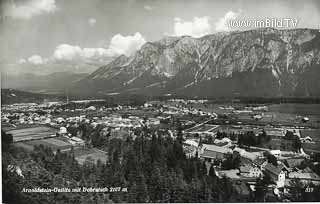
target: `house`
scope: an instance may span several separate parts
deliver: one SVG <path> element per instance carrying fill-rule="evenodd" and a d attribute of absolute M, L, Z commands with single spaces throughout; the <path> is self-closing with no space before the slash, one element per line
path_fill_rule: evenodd
<path fill-rule="evenodd" d="M 97 110 L 96 109 L 96 107 L 95 106 L 91 106 L 87 108 L 86 109 L 86 110 L 93 111 Z"/>
<path fill-rule="evenodd" d="M 232 150 L 228 148 L 222 147 L 215 145 L 203 144 L 201 149 L 200 150 L 200 158 L 202 158 L 206 160 L 207 161 L 213 162 L 214 159 L 224 159 L 227 154 L 232 154 Z"/>
<path fill-rule="evenodd" d="M 59 134 L 62 135 L 66 135 L 67 134 L 67 130 L 66 127 L 60 127 Z"/>
<path fill-rule="evenodd" d="M 228 170 L 219 170 L 216 172 L 218 177 L 221 178 L 225 177 L 224 176 L 230 179 L 240 179 L 239 174 L 239 170 L 237 169 L 232 169 Z"/>
<path fill-rule="evenodd" d="M 77 137 L 71 137 L 69 140 L 69 141 L 72 145 L 76 145 L 83 146 L 85 143 L 85 141 Z"/>
<path fill-rule="evenodd" d="M 308 137 L 300 138 L 300 139 L 302 143 L 312 143 L 313 141 L 311 137 L 310 136 L 306 136 Z"/>
<path fill-rule="evenodd" d="M 286 132 L 283 129 L 279 128 L 265 128 L 265 131 L 267 135 L 272 137 L 273 138 L 280 139 L 284 137 Z"/>
<path fill-rule="evenodd" d="M 291 179 L 298 179 L 303 182 L 305 183 L 309 183 L 311 182 L 315 184 L 320 184 L 320 176 L 314 172 L 309 168 L 304 169 L 306 170 L 302 170 L 295 172 L 291 172 L 288 174 L 288 178 Z"/>
<path fill-rule="evenodd" d="M 284 165 L 280 164 L 277 165 L 279 166 L 274 166 L 273 164 L 269 163 L 267 163 L 264 168 L 267 173 L 271 176 L 271 178 L 276 184 L 278 188 L 283 187 L 284 187 L 286 174 L 288 172 Z"/>
<path fill-rule="evenodd" d="M 186 140 L 182 143 L 186 146 L 191 146 L 196 148 L 200 145 L 199 144 L 197 141 L 189 139 Z"/>
<path fill-rule="evenodd" d="M 256 166 L 260 167 L 261 171 L 263 169 L 267 162 L 265 158 L 255 158 L 257 159 L 253 160 L 253 162 Z"/>
<path fill-rule="evenodd" d="M 292 169 L 301 165 L 301 164 L 305 159 L 300 157 L 298 158 L 290 158 L 285 160 L 284 163 L 285 164 L 287 168 Z"/>
<path fill-rule="evenodd" d="M 258 115 L 260 114 L 257 115 L 253 115 L 253 119 L 256 120 L 261 120 L 262 119 L 262 115 Z"/>
<path fill-rule="evenodd" d="M 160 125 L 160 119 L 156 118 L 149 118 L 146 122 L 146 123 L 148 126 L 153 125 Z"/>
<path fill-rule="evenodd" d="M 240 166 L 239 171 L 241 176 L 247 177 L 256 178 L 260 177 L 262 174 L 262 172 L 260 168 L 254 165 L 253 165 L 245 164 L 247 165 Z"/>
<path fill-rule="evenodd" d="M 234 149 L 234 151 L 239 153 L 241 157 L 248 159 L 252 161 L 253 161 L 259 157 L 255 154 L 250 152 L 248 152 L 244 149 L 237 147 Z"/>
<path fill-rule="evenodd" d="M 275 156 L 277 157 L 281 155 L 281 150 L 270 150 L 270 153 Z"/>
<path fill-rule="evenodd" d="M 221 140 L 217 139 L 214 140 L 214 144 L 219 146 L 230 147 L 232 145 L 232 141 L 228 138 L 224 137 L 226 138 L 222 138 Z"/>

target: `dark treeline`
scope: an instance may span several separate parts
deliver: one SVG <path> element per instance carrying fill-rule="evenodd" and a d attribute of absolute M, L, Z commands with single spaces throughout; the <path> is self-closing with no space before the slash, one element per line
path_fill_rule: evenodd
<path fill-rule="evenodd" d="M 16 150 L 12 147 L 4 156 L 5 160 L 3 168 L 4 175 L 3 179 L 4 189 L 4 202 L 9 203 L 50 203 L 50 199 L 58 200 L 55 203 L 80 203 L 121 202 L 226 202 L 249 201 L 238 194 L 233 187 L 231 181 L 226 178 L 219 179 L 215 174 L 213 168 L 208 171 L 204 162 L 197 158 L 187 158 L 183 151 L 182 145 L 180 140 L 174 140 L 170 137 L 165 137 L 158 133 L 142 130 L 139 135 L 135 140 L 129 137 L 125 140 L 117 139 L 111 139 L 108 144 L 108 153 L 109 157 L 107 162 L 99 161 L 95 163 L 88 158 L 83 165 L 79 165 L 76 161 L 72 150 L 68 153 L 63 153 L 58 150 L 55 155 L 48 147 L 42 146 L 38 146 L 30 153 Z M 22 193 L 22 188 L 25 187 L 31 188 L 36 187 L 50 188 L 54 186 L 72 188 L 77 186 L 94 187 L 126 187 L 129 192 L 122 192 L 106 194 L 100 193 L 59 193 L 46 195 L 37 193 Z M 27 174 L 23 168 L 24 179 L 7 170 L 8 166 L 14 159 L 18 166 L 17 158 L 24 157 L 21 163 L 30 162 L 33 168 L 38 167 L 38 171 L 32 171 Z M 152 133 L 151 139 L 146 137 Z M 7 185 L 11 185 L 9 189 Z"/>
<path fill-rule="evenodd" d="M 277 97 L 273 98 L 255 97 L 239 97 L 237 101 L 241 103 L 258 104 L 270 104 L 289 103 L 294 103 L 311 104 L 319 104 L 320 102 L 320 98 L 308 97 Z"/>

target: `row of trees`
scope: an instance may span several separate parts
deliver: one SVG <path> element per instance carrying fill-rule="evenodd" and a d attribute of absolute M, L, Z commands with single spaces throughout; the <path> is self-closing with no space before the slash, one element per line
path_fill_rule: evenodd
<path fill-rule="evenodd" d="M 25 173 L 23 178 L 13 175 L 6 177 L 6 185 L 13 182 L 19 185 L 13 187 L 19 196 L 30 203 L 50 203 L 49 199 L 56 200 L 57 203 L 88 203 L 107 202 L 111 201 L 116 202 L 233 202 L 241 201 L 241 197 L 235 190 L 232 185 L 231 181 L 226 178 L 220 179 L 215 175 L 213 167 L 208 169 L 205 163 L 197 158 L 187 158 L 184 153 L 182 146 L 182 137 L 178 136 L 177 140 L 167 137 L 164 132 L 147 132 L 151 130 L 142 130 L 134 141 L 130 136 L 124 140 L 113 138 L 107 143 L 108 155 L 107 161 L 95 161 L 88 159 L 80 166 L 76 160 L 73 149 L 67 153 L 58 151 L 54 154 L 50 148 L 43 146 L 38 146 L 30 153 L 19 150 L 19 154 L 23 154 L 24 159 L 19 162 L 28 161 L 32 162 L 32 166 L 38 166 L 38 172 L 29 174 Z M 60 193 L 47 195 L 32 193 L 22 193 L 22 188 L 27 186 L 32 187 L 38 186 L 51 188 L 52 186 L 71 187 L 83 186 L 92 187 L 118 187 L 127 188 L 129 192 L 99 193 Z M 5 195 L 7 203 L 17 203 L 17 201 L 10 202 L 9 195 Z M 150 133 L 152 137 L 146 137 Z M 9 191 L 14 191 L 11 187 Z M 38 173 L 39 177 L 35 177 Z"/>
<path fill-rule="evenodd" d="M 239 135 L 238 138 L 238 143 L 241 147 L 242 145 L 249 146 L 260 146 L 265 143 L 268 143 L 271 139 L 272 138 L 268 135 L 267 135 L 265 131 L 263 129 L 262 133 L 260 133 L 257 137 L 253 131 L 248 131 Z"/>

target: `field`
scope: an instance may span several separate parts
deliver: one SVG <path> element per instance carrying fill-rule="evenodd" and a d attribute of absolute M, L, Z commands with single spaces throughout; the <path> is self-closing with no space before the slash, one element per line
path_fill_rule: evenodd
<path fill-rule="evenodd" d="M 303 137 L 307 137 L 307 136 L 311 137 L 313 141 L 318 142 L 320 143 L 320 129 L 306 129 L 304 130 L 300 130 L 302 138 Z"/>
<path fill-rule="evenodd" d="M 300 119 L 298 122 L 300 125 L 312 127 L 316 128 L 320 128 L 320 104 L 275 104 L 269 106 L 269 111 L 280 114 L 285 115 L 299 116 L 303 117 L 307 117 L 311 120 L 310 121 L 306 123 L 302 123 Z"/>
<path fill-rule="evenodd" d="M 95 149 L 79 148 L 74 150 L 75 158 L 77 160 L 79 164 L 83 164 L 86 160 L 87 159 L 89 159 L 91 161 L 96 162 L 100 159 L 103 163 L 104 162 L 106 161 L 108 157 L 107 153 L 100 150 Z"/>
<path fill-rule="evenodd" d="M 58 150 L 56 149 L 65 150 L 71 148 L 72 145 L 58 138 L 45 138 L 47 139 L 31 140 L 32 141 L 19 142 L 15 143 L 16 146 L 21 147 L 29 151 L 32 151 L 35 145 L 43 145 L 49 147 L 54 151 Z"/>
<path fill-rule="evenodd" d="M 11 130 L 6 133 L 8 134 L 12 134 L 13 136 L 13 141 L 15 142 L 34 139 L 39 139 L 52 136 L 53 134 L 54 136 L 57 131 L 58 130 L 48 127 L 43 126 L 40 126 L 36 127 L 26 128 Z"/>
<path fill-rule="evenodd" d="M 276 112 L 284 113 L 288 113 L 305 116 L 312 116 L 310 115 L 318 116 L 320 119 L 320 104 L 293 104 L 287 103 L 289 104 L 275 104 L 268 106 L 269 110 L 269 111 Z"/>
<path fill-rule="evenodd" d="M 212 125 L 208 125 L 204 124 L 200 126 L 193 127 L 187 130 L 189 132 L 205 132 L 209 131 L 212 132 L 214 129 L 218 127 L 219 126 Z"/>
<path fill-rule="evenodd" d="M 311 137 L 314 143 L 303 143 L 302 145 L 305 151 L 308 153 L 313 151 L 314 152 L 320 152 L 320 129 L 309 129 L 305 130 L 301 130 L 301 136 L 303 137 L 307 137 L 307 136 Z"/>
<path fill-rule="evenodd" d="M 225 104 L 193 104 L 188 106 L 210 112 L 214 112 L 220 115 L 227 114 L 231 114 L 235 116 L 235 120 L 243 123 L 252 124 L 263 125 L 273 123 L 271 124 L 294 125 L 298 125 L 311 127 L 320 128 L 320 104 L 296 104 L 292 103 L 267 105 L 269 110 L 265 112 L 257 111 L 250 113 L 246 113 L 232 114 L 231 110 L 222 109 L 219 107 L 226 107 L 232 105 L 236 108 L 243 108 L 247 105 L 238 103 L 234 104 L 227 103 Z M 257 114 L 263 113 L 264 114 L 261 120 L 255 120 L 251 117 L 256 113 Z M 309 117 L 310 121 L 306 123 L 302 123 L 301 117 Z"/>

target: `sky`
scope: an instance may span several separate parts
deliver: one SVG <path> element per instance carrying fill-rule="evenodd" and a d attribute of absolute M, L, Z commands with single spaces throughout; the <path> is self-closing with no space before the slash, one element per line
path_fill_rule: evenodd
<path fill-rule="evenodd" d="M 99 66 L 107 64 L 113 59 L 122 54 L 129 56 L 133 54 L 147 41 L 155 41 L 167 36 L 178 36 L 187 35 L 198 37 L 219 32 L 226 32 L 234 30 L 253 29 L 241 27 L 232 28 L 227 24 L 232 20 L 247 20 L 280 19 L 289 18 L 297 21 L 296 27 L 291 24 L 288 28 L 320 28 L 320 1 L 316 0 L 227 0 L 220 1 L 212 0 L 0 0 L 0 63 L 2 72 L 9 73 L 27 73 L 46 74 L 59 71 L 92 72 Z"/>

